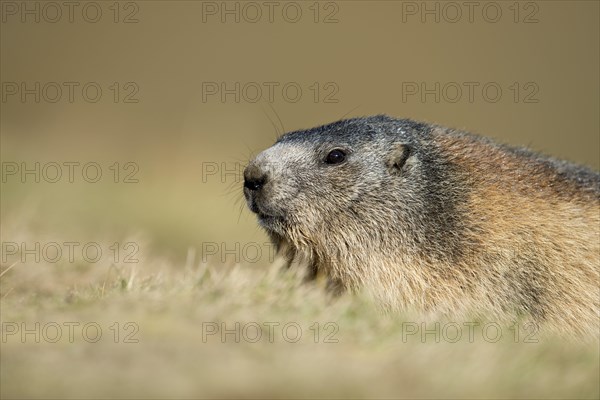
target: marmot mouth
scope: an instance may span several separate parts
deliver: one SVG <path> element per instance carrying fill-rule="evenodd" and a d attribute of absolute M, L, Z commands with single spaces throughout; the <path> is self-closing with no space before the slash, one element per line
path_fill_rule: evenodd
<path fill-rule="evenodd" d="M 248 205 L 251 211 L 256 214 L 259 219 L 260 220 L 281 219 L 282 219 L 282 217 L 268 212 L 265 212 L 264 207 L 264 206 L 261 207 L 258 202 L 254 201 L 250 201 Z"/>
<path fill-rule="evenodd" d="M 251 199 L 248 203 L 250 210 L 257 215 L 259 225 L 268 230 L 276 230 L 277 228 L 285 219 L 282 215 L 275 215 L 264 211 L 264 207 L 261 207 L 257 201 Z"/>
<path fill-rule="evenodd" d="M 283 223 L 284 221 L 282 217 L 274 216 L 258 213 L 258 224 L 267 231 L 280 233 L 281 235 L 283 232 Z"/>
<path fill-rule="evenodd" d="M 258 212 L 257 213 L 258 218 L 260 221 L 269 222 L 282 221 L 283 219 L 283 217 L 274 215 L 266 214 L 260 211 Z"/>
<path fill-rule="evenodd" d="M 267 227 L 274 223 L 283 221 L 283 217 L 281 216 L 269 214 L 265 213 L 261 208 L 256 205 L 254 202 L 250 208 L 250 210 L 258 217 L 258 221 L 262 226 Z"/>
<path fill-rule="evenodd" d="M 258 220 L 259 225 L 268 230 L 278 232 L 282 230 L 285 220 L 284 216 L 278 215 L 269 214 L 265 213 L 262 209 L 258 208 L 256 213 Z"/>

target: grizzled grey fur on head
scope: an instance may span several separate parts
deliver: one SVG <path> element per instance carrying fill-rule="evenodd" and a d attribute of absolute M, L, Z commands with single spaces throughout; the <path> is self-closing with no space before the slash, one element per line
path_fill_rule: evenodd
<path fill-rule="evenodd" d="M 498 144 L 478 136 L 433 125 L 383 116 L 344 120 L 311 129 L 288 133 L 250 162 L 244 172 L 244 192 L 248 205 L 284 257 L 304 260 L 309 266 L 309 277 L 323 272 L 337 291 L 365 289 L 373 294 L 386 309 L 415 310 L 430 314 L 465 315 L 475 312 L 507 320 L 522 316 L 558 329 L 582 333 L 597 331 L 600 309 L 598 290 L 600 283 L 600 175 L 591 170 L 521 149 Z"/>

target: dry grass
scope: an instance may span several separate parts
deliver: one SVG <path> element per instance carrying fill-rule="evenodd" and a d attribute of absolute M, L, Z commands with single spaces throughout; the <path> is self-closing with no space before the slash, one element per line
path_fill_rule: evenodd
<path fill-rule="evenodd" d="M 421 326 L 419 318 L 407 315 L 382 315 L 369 300 L 359 295 L 330 300 L 319 286 L 302 285 L 294 270 L 283 274 L 276 262 L 270 266 L 245 265 L 223 266 L 202 264 L 191 255 L 185 263 L 177 263 L 157 256 L 140 254 L 138 264 L 114 264 L 108 257 L 95 264 L 30 262 L 2 265 L 0 287 L 3 332 L 0 373 L 2 398 L 195 398 L 199 397 L 292 398 L 350 397 L 355 398 L 599 398 L 599 341 L 584 343 L 536 334 L 539 343 L 525 343 L 525 330 L 516 342 L 511 327 L 501 326 L 503 337 L 495 344 L 478 328 L 470 342 L 466 326 L 461 340 L 451 343 L 455 331 L 438 329 L 436 333 L 407 335 L 408 329 Z M 85 323 L 95 323 L 102 328 L 102 337 L 93 344 L 81 335 Z M 33 335 L 10 334 L 9 330 L 22 327 L 33 330 L 39 322 L 40 344 Z M 207 330 L 223 324 L 235 333 L 209 335 Z M 31 234 L 11 228 L 11 238 L 25 238 Z M 62 328 L 62 338 L 55 343 L 48 342 L 56 336 L 56 324 Z M 73 328 L 73 341 L 69 340 L 68 322 L 80 323 Z M 252 344 L 258 324 L 262 329 L 261 339 Z M 296 327 L 302 328 L 302 336 L 295 343 Z M 433 320 L 427 322 L 426 328 L 436 331 Z M 88 330 L 88 339 L 94 339 L 95 329 Z M 114 336 L 115 322 L 119 323 L 117 341 Z M 319 337 L 315 337 L 315 323 L 319 324 Z M 291 323 L 288 328 L 286 337 L 281 327 Z"/>

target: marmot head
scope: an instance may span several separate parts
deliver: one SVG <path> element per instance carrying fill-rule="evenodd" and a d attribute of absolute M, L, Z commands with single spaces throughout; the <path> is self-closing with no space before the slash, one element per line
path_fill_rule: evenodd
<path fill-rule="evenodd" d="M 417 240 L 422 247 L 432 234 L 423 225 L 423 216 L 439 210 L 440 205 L 451 209 L 452 204 L 439 196 L 437 183 L 444 178 L 436 173 L 438 162 L 431 159 L 427 137 L 431 130 L 431 126 L 407 120 L 397 120 L 384 115 L 344 120 L 308 130 L 286 133 L 271 147 L 265 150 L 249 163 L 244 172 L 244 194 L 250 209 L 257 214 L 259 223 L 276 243 L 285 241 L 298 248 L 322 247 L 325 240 L 333 247 L 330 251 L 339 252 L 348 251 L 352 245 L 395 247 L 404 242 Z"/>

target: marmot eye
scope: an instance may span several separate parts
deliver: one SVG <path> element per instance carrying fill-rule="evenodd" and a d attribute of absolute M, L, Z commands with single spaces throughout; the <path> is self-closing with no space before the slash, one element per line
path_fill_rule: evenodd
<path fill-rule="evenodd" d="M 344 161 L 346 157 L 346 156 L 345 152 L 339 149 L 335 149 L 331 151 L 330 151 L 325 160 L 326 164 L 338 164 Z"/>

